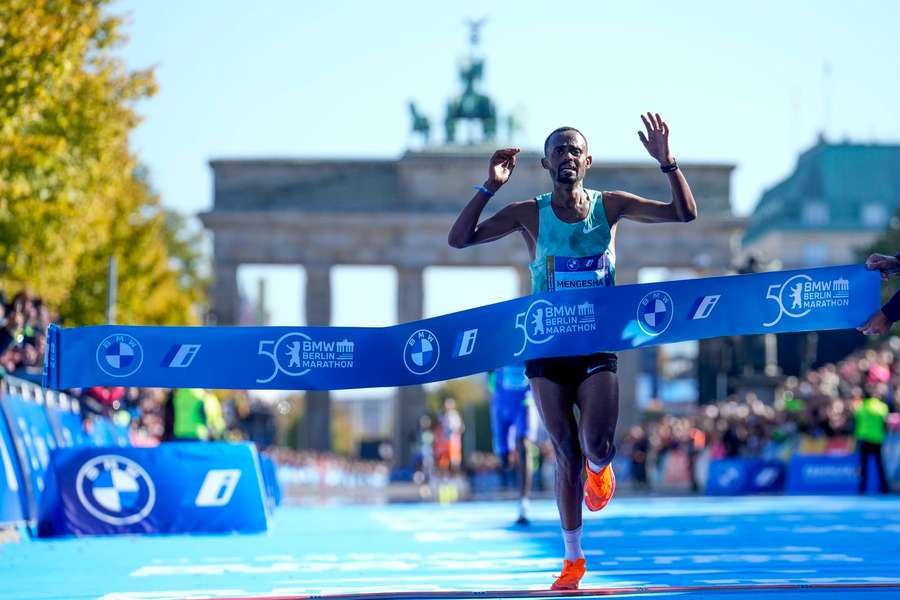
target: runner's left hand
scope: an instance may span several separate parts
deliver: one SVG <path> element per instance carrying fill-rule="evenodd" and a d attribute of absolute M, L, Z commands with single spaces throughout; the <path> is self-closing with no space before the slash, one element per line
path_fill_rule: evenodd
<path fill-rule="evenodd" d="M 892 274 L 896 274 L 900 269 L 900 261 L 895 257 L 882 254 L 874 253 L 867 258 L 865 265 L 870 270 L 879 270 L 883 279 L 888 279 Z"/>
<path fill-rule="evenodd" d="M 890 329 L 892 324 L 880 309 L 871 316 L 867 322 L 857 328 L 857 330 L 866 335 L 881 335 L 887 333 Z"/>
<path fill-rule="evenodd" d="M 638 133 L 640 139 L 648 153 L 662 165 L 668 165 L 673 163 L 674 159 L 671 154 L 668 143 L 669 129 L 667 124 L 662 119 L 658 113 L 648 113 L 640 115 L 646 129 L 646 134 L 640 130 Z"/>

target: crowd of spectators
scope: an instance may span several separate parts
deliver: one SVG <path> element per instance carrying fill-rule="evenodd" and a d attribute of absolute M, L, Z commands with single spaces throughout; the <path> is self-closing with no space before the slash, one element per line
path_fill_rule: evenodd
<path fill-rule="evenodd" d="M 284 447 L 274 447 L 268 452 L 278 466 L 279 480 L 285 488 L 331 488 L 336 490 L 367 489 L 380 489 L 388 486 L 390 472 L 386 463 L 379 461 L 366 461 L 339 456 L 329 453 L 321 453 L 309 451 L 300 451 Z"/>
<path fill-rule="evenodd" d="M 836 364 L 830 363 L 809 371 L 801 377 L 788 377 L 775 393 L 774 403 L 765 403 L 751 392 L 699 407 L 689 416 L 665 415 L 659 406 L 651 408 L 644 423 L 631 429 L 624 441 L 622 452 L 630 462 L 632 478 L 637 488 L 687 481 L 696 489 L 697 485 L 694 466 L 701 456 L 710 459 L 744 457 L 787 459 L 793 454 L 847 454 L 854 450 L 854 410 L 868 396 L 880 397 L 892 409 L 887 421 L 888 429 L 900 430 L 900 340 L 894 338 L 880 348 L 859 350 Z"/>
<path fill-rule="evenodd" d="M 47 305 L 39 298 L 22 291 L 16 294 L 8 301 L 4 294 L 0 291 L 0 368 L 3 374 L 9 373 L 33 381 L 39 380 L 43 364 L 43 356 L 47 341 L 47 332 L 53 317 Z"/>
<path fill-rule="evenodd" d="M 86 393 L 90 396 L 95 389 L 105 393 L 111 390 L 122 399 L 111 403 L 101 401 L 99 411 L 107 413 L 115 420 L 117 411 L 127 413 L 119 422 L 130 423 L 132 440 L 137 445 L 154 445 L 173 437 L 173 416 L 170 410 L 174 391 L 160 388 L 93 388 Z M 274 411 L 270 404 L 239 390 L 229 390 L 216 392 L 202 391 L 208 400 L 219 403 L 222 425 L 217 428 L 208 423 L 208 440 L 243 441 L 253 441 L 261 451 L 273 447 L 277 441 Z M 115 390 L 123 390 L 118 395 Z"/>

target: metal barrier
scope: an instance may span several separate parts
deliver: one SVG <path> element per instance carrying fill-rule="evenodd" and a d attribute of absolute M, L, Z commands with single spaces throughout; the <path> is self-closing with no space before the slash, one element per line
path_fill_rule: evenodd
<path fill-rule="evenodd" d="M 87 446 L 91 444 L 91 439 L 82 426 L 82 421 L 79 400 L 64 393 L 45 389 L 45 404 L 48 416 L 55 435 L 58 447 L 63 448 Z"/>
<path fill-rule="evenodd" d="M 22 472 L 16 446 L 5 415 L 5 411 L 0 410 L 0 461 L 2 468 L 0 472 L 0 524 L 7 525 L 16 525 L 24 523 L 27 519 L 26 507 L 27 503 L 27 495 L 25 487 L 25 479 Z M 5 380 L 0 380 L 0 400 L 7 395 L 8 384 Z"/>
<path fill-rule="evenodd" d="M 709 466 L 706 493 L 710 495 L 731 495 L 782 492 L 789 494 L 855 494 L 859 492 L 860 478 L 860 457 L 856 452 L 837 454 L 795 454 L 783 460 L 768 460 L 748 458 L 721 459 L 712 461 Z M 882 456 L 889 486 L 900 484 L 900 433 L 892 432 L 885 438 L 882 448 Z M 877 486 L 874 465 L 870 461 L 869 478 L 866 492 L 877 492 Z"/>
<path fill-rule="evenodd" d="M 268 526 L 268 509 L 278 504 L 281 495 L 274 465 L 267 456 L 261 461 L 252 445 L 220 442 L 215 444 L 175 443 L 153 448 L 130 448 L 129 428 L 98 414 L 83 421 L 78 400 L 68 394 L 49 390 L 16 377 L 0 378 L 0 525 L 25 525 L 43 535 L 252 531 L 264 531 Z"/>
<path fill-rule="evenodd" d="M 0 479 L 0 524 L 34 523 L 37 519 L 41 498 L 46 488 L 46 478 L 52 452 L 56 449 L 97 445 L 83 428 L 79 401 L 65 393 L 46 389 L 27 381 L 13 377 L 4 377 L 0 382 L 0 461 L 2 461 L 3 475 Z M 127 437 L 123 440 L 121 433 L 106 417 L 96 416 L 96 421 L 104 430 L 105 439 L 110 439 L 109 445 L 127 445 Z"/>

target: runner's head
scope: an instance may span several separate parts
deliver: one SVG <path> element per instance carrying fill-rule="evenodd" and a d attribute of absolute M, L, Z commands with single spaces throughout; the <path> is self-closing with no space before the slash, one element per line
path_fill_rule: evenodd
<path fill-rule="evenodd" d="M 592 158 L 588 153 L 588 148 L 585 136 L 579 131 L 572 127 L 560 127 L 553 131 L 547 138 L 544 145 L 544 151 L 545 155 L 541 162 L 542 166 L 549 171 L 554 183 L 576 183 L 582 181 L 592 162 Z"/>

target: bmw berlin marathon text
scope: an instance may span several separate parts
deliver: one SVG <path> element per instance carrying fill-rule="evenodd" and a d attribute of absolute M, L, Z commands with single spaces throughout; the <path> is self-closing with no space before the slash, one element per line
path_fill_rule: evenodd
<path fill-rule="evenodd" d="M 257 383 L 269 383 L 280 373 L 293 377 L 299 377 L 305 375 L 314 369 L 353 369 L 354 363 L 355 342 L 346 339 L 335 341 L 317 341 L 305 333 L 290 332 L 275 340 L 263 340 L 259 342 L 258 355 L 270 357 L 272 364 L 272 370 L 268 377 L 256 379 Z"/>
<path fill-rule="evenodd" d="M 799 318 L 806 316 L 812 311 L 817 309 L 841 307 L 850 307 L 850 291 L 849 280 L 842 278 L 831 280 L 817 280 L 806 274 L 798 274 L 789 278 L 783 283 L 769 286 L 766 298 L 778 304 L 778 315 L 774 320 L 763 324 L 765 328 L 777 325 L 784 316 Z"/>

